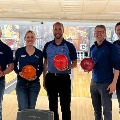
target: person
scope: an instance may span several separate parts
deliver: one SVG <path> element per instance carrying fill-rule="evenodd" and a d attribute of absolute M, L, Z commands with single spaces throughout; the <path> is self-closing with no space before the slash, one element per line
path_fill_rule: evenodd
<path fill-rule="evenodd" d="M 119 53 L 119 57 L 120 55 L 120 22 L 118 22 L 115 26 L 115 33 L 117 34 L 118 38 L 118 40 L 114 41 L 113 44 L 115 44 L 117 46 Z M 116 86 L 116 93 L 118 101 L 119 107 L 119 114 L 120 112 L 120 71 L 119 74 Z"/>
<path fill-rule="evenodd" d="M 25 35 L 24 39 L 26 43 L 26 46 L 24 47 L 19 48 L 16 50 L 14 62 L 14 71 L 16 72 L 17 76 L 16 92 L 17 96 L 18 104 L 19 111 L 27 109 L 35 109 L 35 107 L 37 99 L 40 89 L 40 78 L 39 78 L 43 71 L 43 55 L 42 51 L 33 46 L 36 39 L 36 36 L 34 32 L 30 30 L 28 30 Z M 28 79 L 23 77 L 22 72 L 22 68 L 27 65 L 33 65 L 36 70 L 36 75 L 33 77 Z"/>
<path fill-rule="evenodd" d="M 63 37 L 64 28 L 62 23 L 58 22 L 56 22 L 53 26 L 53 28 L 54 40 L 50 41 L 46 43 L 43 50 L 44 63 L 43 80 L 44 78 L 43 85 L 47 92 L 49 103 L 49 109 L 54 112 L 54 120 L 59 120 L 58 107 L 58 93 L 59 95 L 61 108 L 62 114 L 62 119 L 65 120 L 71 120 L 71 112 L 70 108 L 71 100 L 71 81 L 70 77 L 71 69 L 75 68 L 77 64 L 77 55 L 76 50 L 73 44 L 65 40 Z M 68 60 L 68 66 L 60 70 L 54 67 L 53 60 L 56 55 L 59 55 L 57 54 L 62 54 L 66 56 Z"/>
<path fill-rule="evenodd" d="M 5 44 L 0 40 L 0 120 L 2 120 L 2 104 L 3 96 L 5 88 L 5 75 L 9 73 L 14 69 L 13 54 L 13 53 L 10 47 Z M 2 35 L 2 30 L 0 27 L 0 38 Z"/>
<path fill-rule="evenodd" d="M 103 110 L 104 120 L 112 120 L 112 94 L 116 89 L 116 83 L 118 78 L 119 70 L 119 54 L 116 46 L 108 41 L 106 39 L 106 27 L 103 25 L 98 25 L 95 27 L 94 36 L 96 39 L 96 40 L 90 49 L 90 56 L 94 61 L 95 65 L 92 71 L 92 78 L 90 86 L 90 91 L 91 95 L 92 103 L 94 110 L 95 120 L 102 120 L 102 107 L 103 105 Z"/>

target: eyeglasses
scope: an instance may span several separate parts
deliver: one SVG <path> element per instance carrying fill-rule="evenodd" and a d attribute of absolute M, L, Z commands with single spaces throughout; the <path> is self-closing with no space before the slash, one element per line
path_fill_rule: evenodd
<path fill-rule="evenodd" d="M 95 31 L 96 34 L 100 33 L 101 34 L 106 32 L 104 31 Z"/>

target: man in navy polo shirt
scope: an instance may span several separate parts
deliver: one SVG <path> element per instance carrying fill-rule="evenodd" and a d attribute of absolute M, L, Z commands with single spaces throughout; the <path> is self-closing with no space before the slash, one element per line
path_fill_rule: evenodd
<path fill-rule="evenodd" d="M 114 41 L 113 44 L 115 44 L 117 47 L 119 51 L 119 57 L 120 55 L 120 22 L 118 22 L 115 26 L 115 33 L 117 34 L 118 38 L 118 40 Z M 119 71 L 119 75 L 116 86 L 116 93 L 118 101 L 119 107 L 119 114 L 120 112 L 120 73 Z"/>
<path fill-rule="evenodd" d="M 13 54 L 11 49 L 9 48 L 11 47 L 9 47 L 0 40 L 0 120 L 2 120 L 2 103 L 3 97 L 5 86 L 5 75 L 9 73 L 13 70 L 14 66 L 13 61 Z M 0 38 L 2 35 L 2 31 L 0 28 Z"/>
<path fill-rule="evenodd" d="M 102 107 L 103 105 L 103 110 L 104 120 L 112 120 L 112 102 L 111 97 L 112 99 L 112 94 L 116 89 L 116 83 L 118 78 L 119 72 L 119 62 L 120 58 L 119 57 L 119 53 L 117 47 L 113 44 L 109 42 L 105 39 L 106 35 L 106 29 L 104 25 L 98 25 L 95 27 L 94 36 L 96 39 L 95 43 L 91 46 L 90 51 L 90 57 L 94 60 L 95 64 L 95 66 L 92 72 L 92 79 L 90 87 L 92 102 L 94 109 L 95 120 L 102 120 Z"/>
<path fill-rule="evenodd" d="M 58 109 L 58 95 L 59 93 L 61 109 L 62 113 L 62 119 L 65 120 L 71 120 L 71 112 L 70 108 L 71 98 L 71 81 L 70 77 L 71 69 L 73 69 L 77 64 L 77 55 L 76 50 L 73 44 L 65 40 L 63 37 L 64 28 L 62 23 L 56 22 L 53 26 L 53 28 L 54 40 L 51 41 L 46 43 L 44 47 L 43 53 L 44 59 L 44 70 L 43 74 L 44 84 L 43 82 L 44 87 L 47 91 L 49 102 L 49 109 L 54 112 L 54 120 L 59 120 Z M 68 61 L 68 66 L 65 68 L 61 70 L 58 70 L 58 69 L 54 67 L 53 62 L 54 57 L 59 54 L 63 54 L 67 57 Z"/>

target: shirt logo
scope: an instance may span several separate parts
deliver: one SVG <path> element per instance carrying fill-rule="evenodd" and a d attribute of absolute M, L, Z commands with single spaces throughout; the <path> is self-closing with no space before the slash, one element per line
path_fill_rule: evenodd
<path fill-rule="evenodd" d="M 25 57 L 27 55 L 21 55 L 21 57 Z"/>
<path fill-rule="evenodd" d="M 3 52 L 0 52 L 0 54 L 3 54 Z"/>
<path fill-rule="evenodd" d="M 40 58 L 36 55 L 35 56 L 36 58 Z"/>

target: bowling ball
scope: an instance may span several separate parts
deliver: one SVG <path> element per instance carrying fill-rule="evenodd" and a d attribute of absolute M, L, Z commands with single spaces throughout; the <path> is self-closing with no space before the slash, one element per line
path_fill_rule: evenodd
<path fill-rule="evenodd" d="M 22 75 L 25 79 L 29 79 L 35 77 L 36 75 L 36 68 L 35 70 L 34 66 L 30 65 L 27 65 L 23 67 L 22 70 Z"/>
<path fill-rule="evenodd" d="M 84 58 L 81 62 L 80 64 L 82 68 L 83 69 L 87 71 L 91 71 L 93 69 L 95 64 L 94 65 L 94 61 L 90 58 Z"/>
<path fill-rule="evenodd" d="M 53 63 L 55 67 L 59 70 L 63 69 L 63 68 L 67 67 L 68 63 L 68 60 L 66 56 L 62 54 L 59 54 L 55 56 L 53 60 Z"/>

